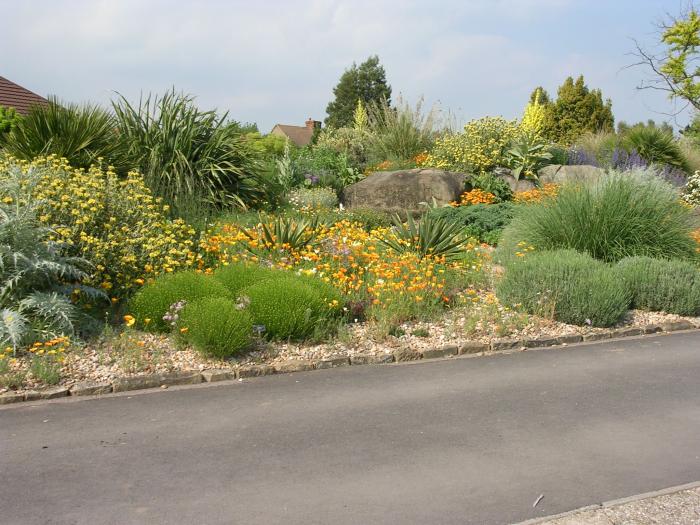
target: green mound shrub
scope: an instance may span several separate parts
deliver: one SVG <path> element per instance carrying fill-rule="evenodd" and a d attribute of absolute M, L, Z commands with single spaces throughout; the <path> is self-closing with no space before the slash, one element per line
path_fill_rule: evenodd
<path fill-rule="evenodd" d="M 255 324 L 264 327 L 264 336 L 271 339 L 303 339 L 315 333 L 327 331 L 331 319 L 339 316 L 342 311 L 341 294 L 329 285 L 313 277 L 304 278 L 296 276 L 288 277 L 261 282 L 250 286 L 241 291 L 241 300 L 250 302 L 249 308 Z"/>
<path fill-rule="evenodd" d="M 129 304 L 129 311 L 136 319 L 138 325 L 150 331 L 163 332 L 169 331 L 170 327 L 163 317 L 174 303 L 183 300 L 187 302 L 205 298 L 223 297 L 232 298 L 232 294 L 228 290 L 226 286 L 212 277 L 192 271 L 167 274 L 157 278 L 153 282 L 146 285 L 133 297 Z"/>
<path fill-rule="evenodd" d="M 694 265 L 686 261 L 656 259 L 648 257 L 630 257 L 620 261 L 617 266 L 621 278 L 632 293 L 632 307 L 642 309 L 691 316 L 700 315 L 700 270 Z"/>
<path fill-rule="evenodd" d="M 289 274 L 281 270 L 276 270 L 258 265 L 254 264 L 239 262 L 220 267 L 213 272 L 213 277 L 227 288 L 229 294 L 235 298 L 242 289 L 253 284 L 271 279 L 288 276 Z"/>
<path fill-rule="evenodd" d="M 496 244 L 503 230 L 511 221 L 515 212 L 515 205 L 507 202 L 488 205 L 480 204 L 467 206 L 434 208 L 427 214 L 432 217 L 444 219 L 465 226 L 464 232 L 466 236 L 472 237 L 489 244 Z"/>
<path fill-rule="evenodd" d="M 240 353 L 250 345 L 253 332 L 253 323 L 250 313 L 245 309 L 239 309 L 231 299 L 222 297 L 208 297 L 187 303 L 181 313 L 178 322 L 183 339 L 191 344 L 199 351 L 207 355 L 222 358 L 232 357 Z"/>
<path fill-rule="evenodd" d="M 563 184 L 556 197 L 541 204 L 521 207 L 512 222 L 504 231 L 500 245 L 500 255 L 504 260 L 514 253 L 521 242 L 541 250 L 571 249 L 589 254 L 596 259 L 614 263 L 627 256 L 644 255 L 654 257 L 688 259 L 696 257 L 696 242 L 690 237 L 694 224 L 691 210 L 681 203 L 678 193 L 673 187 L 643 170 L 621 173 L 611 173 L 591 182 Z"/>
<path fill-rule="evenodd" d="M 530 313 L 552 318 L 559 321 L 576 325 L 611 326 L 620 320 L 629 307 L 632 295 L 613 267 L 584 254 L 569 250 L 557 250 L 530 253 L 509 263 L 506 268 L 505 274 L 496 287 L 497 295 L 503 304 L 520 306 Z"/>

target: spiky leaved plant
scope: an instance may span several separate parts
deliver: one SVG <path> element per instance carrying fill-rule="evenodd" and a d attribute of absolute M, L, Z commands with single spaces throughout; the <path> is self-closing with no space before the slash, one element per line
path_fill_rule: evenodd
<path fill-rule="evenodd" d="M 379 238 L 380 242 L 398 253 L 414 252 L 422 259 L 428 256 L 443 257 L 446 261 L 458 259 L 464 255 L 464 247 L 466 240 L 462 234 L 462 226 L 454 222 L 449 222 L 441 218 L 425 215 L 417 223 L 409 213 L 405 224 L 402 220 L 398 214 L 393 218 L 394 226 L 390 235 L 386 237 Z"/>

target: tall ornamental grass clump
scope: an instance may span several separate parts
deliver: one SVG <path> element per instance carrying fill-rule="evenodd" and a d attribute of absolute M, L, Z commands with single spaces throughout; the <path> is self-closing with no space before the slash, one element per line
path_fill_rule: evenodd
<path fill-rule="evenodd" d="M 656 259 L 648 257 L 629 257 L 621 260 L 617 266 L 621 279 L 632 293 L 632 307 L 641 309 L 691 316 L 700 315 L 700 269 L 688 261 Z"/>
<path fill-rule="evenodd" d="M 157 332 L 167 332 L 177 323 L 180 311 L 190 302 L 200 299 L 222 297 L 232 300 L 233 296 L 224 284 L 209 276 L 191 271 L 186 271 L 172 274 L 167 274 L 157 278 L 153 282 L 146 285 L 134 295 L 129 304 L 129 312 L 136 320 L 137 325 L 147 330 Z M 166 313 L 169 318 L 164 320 Z"/>
<path fill-rule="evenodd" d="M 654 257 L 690 259 L 696 257 L 696 244 L 690 235 L 694 228 L 694 220 L 691 210 L 681 202 L 678 192 L 671 186 L 644 170 L 621 173 L 612 172 L 593 182 L 581 183 L 568 183 L 562 186 L 556 195 L 539 203 L 521 207 L 510 226 L 505 229 L 501 242 L 501 254 L 505 259 L 516 252 L 519 243 L 530 245 L 539 250 L 571 249 L 590 254 L 595 259 L 614 262 L 628 256 L 643 255 Z"/>
<path fill-rule="evenodd" d="M 240 353 L 250 346 L 253 333 L 253 324 L 251 316 L 245 309 L 238 306 L 230 299 L 219 297 L 209 297 L 187 303 L 181 313 L 177 322 L 181 336 L 185 341 L 191 344 L 199 351 L 207 355 L 220 358 L 226 358 L 234 356 Z"/>
<path fill-rule="evenodd" d="M 572 250 L 558 250 L 531 253 L 511 261 L 507 266 L 503 277 L 496 285 L 497 296 L 502 303 L 513 306 L 518 305 L 529 313 L 551 318 L 566 323 L 604 327 L 613 325 L 619 321 L 628 309 L 631 301 L 631 294 L 612 266 Z"/>

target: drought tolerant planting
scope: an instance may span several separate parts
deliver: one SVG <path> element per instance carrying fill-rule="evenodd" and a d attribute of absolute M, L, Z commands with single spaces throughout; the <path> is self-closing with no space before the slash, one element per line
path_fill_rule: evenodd
<path fill-rule="evenodd" d="M 442 120 L 440 108 L 394 100 L 376 56 L 345 73 L 325 127 L 315 130 L 312 142 L 304 147 L 198 106 L 194 98 L 174 91 L 133 102 L 119 95 L 110 109 L 52 101 L 25 116 L 6 119 L 0 140 L 0 302 L 0 393 L 15 391 L 28 398 L 50 386 L 99 385 L 88 391 L 106 391 L 126 377 L 219 370 L 226 377 L 354 363 L 383 362 L 526 346 L 527 341 L 573 341 L 603 337 L 607 328 L 653 332 L 673 322 L 685 327 L 700 326 L 699 143 L 690 130 L 681 137 L 660 123 L 614 124 L 611 105 L 581 78 L 566 80 L 554 98 L 536 87 L 519 120 L 486 115 L 455 130 Z M 347 96 L 356 75 L 378 78 L 376 88 Z M 374 180 L 391 184 L 363 193 L 355 189 Z M 575 109 L 584 103 L 597 108 L 592 117 Z M 380 194 L 389 207 L 361 197 Z"/>

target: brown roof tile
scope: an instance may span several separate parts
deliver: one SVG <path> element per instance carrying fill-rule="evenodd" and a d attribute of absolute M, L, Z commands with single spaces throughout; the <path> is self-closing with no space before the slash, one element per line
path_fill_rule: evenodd
<path fill-rule="evenodd" d="M 314 129 L 307 126 L 299 126 L 278 124 L 273 128 L 272 132 L 275 133 L 275 128 L 277 128 L 295 144 L 300 147 L 308 145 L 311 141 Z"/>
<path fill-rule="evenodd" d="M 0 106 L 15 108 L 17 112 L 23 115 L 27 114 L 31 106 L 36 105 L 42 105 L 47 103 L 46 99 L 0 76 Z"/>

